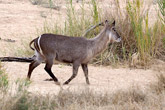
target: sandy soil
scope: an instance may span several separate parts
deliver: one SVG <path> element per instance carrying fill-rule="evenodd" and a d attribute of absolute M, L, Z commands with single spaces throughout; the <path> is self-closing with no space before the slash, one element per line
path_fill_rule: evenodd
<path fill-rule="evenodd" d="M 150 83 L 156 81 L 156 74 L 161 72 L 156 69 L 159 66 L 155 66 L 154 69 L 146 69 L 148 70 L 141 69 L 137 69 L 121 68 L 115 69 L 111 67 L 105 67 L 99 66 L 95 67 L 93 66 L 89 66 L 89 77 L 91 85 L 86 85 L 84 75 L 80 67 L 78 75 L 69 85 L 60 87 L 56 85 L 51 81 L 44 81 L 45 79 L 50 78 L 48 74 L 44 71 L 44 64 L 42 64 L 35 69 L 32 75 L 32 83 L 30 86 L 29 91 L 36 93 L 36 92 L 43 93 L 58 93 L 61 89 L 79 90 L 88 88 L 96 91 L 103 92 L 114 92 L 121 89 L 127 89 L 133 86 L 138 86 L 142 89 L 146 89 Z M 36 29 L 43 26 L 45 20 L 50 21 L 53 19 L 61 19 L 61 21 L 65 19 L 65 7 L 61 4 L 62 7 L 60 11 L 55 10 L 51 10 L 50 14 L 50 9 L 44 8 L 36 5 L 32 5 L 28 0 L 0 0 L 0 32 L 1 30 L 0 37 L 2 39 L 12 39 L 16 41 L 14 45 L 21 45 L 21 40 L 26 39 L 32 36 L 36 37 Z M 15 80 L 18 78 L 26 78 L 27 73 L 28 69 L 28 63 L 18 63 L 14 62 L 12 63 L 4 63 L 4 67 L 5 67 L 8 74 L 10 80 Z M 54 73 L 60 81 L 62 83 L 70 77 L 72 73 L 72 66 L 58 65 L 53 65 L 53 71 Z M 4 48 L 8 48 L 7 46 L 9 42 L 6 42 L 0 39 L 0 47 L 1 51 L 0 56 L 4 56 L 3 52 Z M 163 64 L 159 64 L 161 68 L 165 68 L 164 63 Z M 57 18 L 58 15 L 62 16 L 59 18 Z M 46 18 L 42 16 L 46 14 Z M 6 55 L 10 55 L 7 52 Z M 103 0 L 101 1 L 107 1 Z M 60 2 L 63 3 L 65 2 Z"/>
<path fill-rule="evenodd" d="M 132 87 L 133 86 L 137 86 L 145 90 L 151 82 L 157 81 L 155 77 L 158 72 L 157 72 L 153 70 L 134 69 L 122 68 L 114 69 L 110 67 L 105 67 L 99 66 L 95 67 L 93 66 L 89 66 L 89 79 L 91 84 L 89 86 L 86 84 L 84 74 L 81 68 L 79 68 L 79 70 L 78 74 L 76 78 L 70 82 L 70 84 L 66 86 L 67 85 L 62 86 L 63 89 L 67 89 L 76 91 L 79 90 L 83 90 L 87 88 L 91 89 L 98 92 L 114 92 L 117 90 L 123 89 L 125 90 Z M 50 78 L 48 74 L 44 71 L 44 64 L 41 64 L 40 66 L 35 69 L 32 75 L 31 79 L 32 83 L 30 86 L 29 90 L 33 92 L 50 93 L 58 93 L 61 89 L 61 87 L 57 85 L 52 81 L 45 81 L 45 79 L 49 79 Z M 27 73 L 28 69 L 28 64 L 26 63 L 17 63 L 13 62 L 15 63 L 5 63 L 5 67 L 7 72 L 9 75 L 10 80 L 15 80 L 18 78 L 26 78 Z M 59 65 L 54 65 L 52 70 L 61 83 L 65 81 L 71 76 L 72 72 L 72 68 L 71 66 Z"/>

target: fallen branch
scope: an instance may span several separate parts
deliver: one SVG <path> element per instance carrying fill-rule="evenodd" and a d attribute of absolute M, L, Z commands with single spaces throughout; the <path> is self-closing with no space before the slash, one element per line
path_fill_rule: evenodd
<path fill-rule="evenodd" d="M 0 57 L 0 61 L 3 62 L 32 62 L 34 59 L 30 57 L 31 58 L 21 57 Z"/>

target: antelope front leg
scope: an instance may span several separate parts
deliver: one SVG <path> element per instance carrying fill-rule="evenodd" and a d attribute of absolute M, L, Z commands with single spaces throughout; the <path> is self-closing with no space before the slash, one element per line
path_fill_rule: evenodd
<path fill-rule="evenodd" d="M 67 84 L 73 79 L 77 76 L 78 69 L 80 65 L 79 63 L 73 63 L 73 73 L 71 77 L 64 83 L 64 85 Z"/>

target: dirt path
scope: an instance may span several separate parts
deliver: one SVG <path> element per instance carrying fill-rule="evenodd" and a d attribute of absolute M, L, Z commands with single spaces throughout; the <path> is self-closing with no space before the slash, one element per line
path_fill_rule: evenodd
<path fill-rule="evenodd" d="M 126 68 L 113 69 L 110 67 L 104 67 L 100 66 L 96 67 L 93 66 L 89 66 L 89 78 L 91 85 L 86 85 L 85 78 L 82 70 L 80 67 L 77 77 L 67 86 L 62 86 L 63 89 L 67 89 L 76 91 L 77 90 L 82 90 L 87 88 L 100 92 L 113 92 L 117 90 L 123 89 L 127 89 L 133 86 L 137 86 L 143 89 L 146 89 L 151 82 L 156 81 L 156 77 L 155 77 L 157 72 L 153 70 L 133 69 L 133 70 Z M 35 69 L 32 75 L 31 79 L 32 83 L 30 86 L 29 91 L 33 92 L 46 93 L 57 93 L 59 92 L 61 88 L 59 86 L 55 85 L 53 81 L 43 81 L 50 78 L 48 74 L 44 71 L 44 64 L 41 64 L 40 66 Z M 28 69 L 28 64 L 22 63 L 5 63 L 6 72 L 8 73 L 10 80 L 15 80 L 18 78 L 26 78 L 27 73 Z M 59 65 L 61 64 L 57 65 L 54 65 L 52 70 L 59 80 L 62 83 L 68 79 L 71 76 L 72 72 L 72 68 L 71 66 Z"/>

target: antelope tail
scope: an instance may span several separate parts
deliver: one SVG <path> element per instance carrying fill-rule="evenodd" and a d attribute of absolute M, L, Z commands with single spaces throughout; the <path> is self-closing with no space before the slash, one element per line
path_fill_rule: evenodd
<path fill-rule="evenodd" d="M 32 44 L 32 43 L 37 39 L 33 39 L 29 44 L 29 46 L 32 50 L 36 50 L 31 46 Z"/>
<path fill-rule="evenodd" d="M 32 50 L 36 51 L 42 55 L 43 55 L 42 50 L 40 46 L 40 42 L 41 36 L 37 38 L 32 40 L 29 44 L 29 46 Z M 32 43 L 34 43 L 34 48 L 32 47 Z"/>

